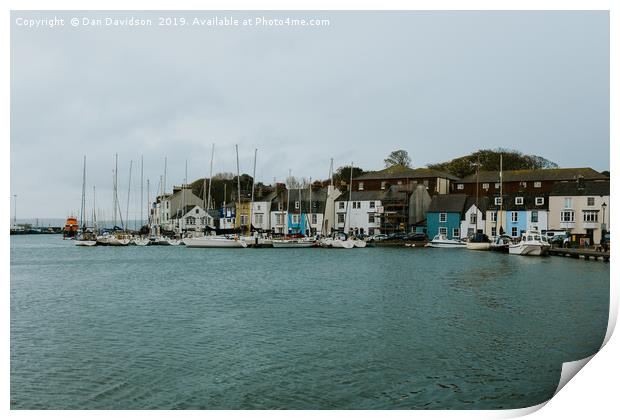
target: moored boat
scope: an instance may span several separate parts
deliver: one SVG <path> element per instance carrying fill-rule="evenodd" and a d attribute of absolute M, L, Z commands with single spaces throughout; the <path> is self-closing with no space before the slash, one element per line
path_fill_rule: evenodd
<path fill-rule="evenodd" d="M 457 239 L 450 239 L 443 235 L 438 233 L 428 244 L 429 247 L 438 248 L 466 248 L 466 243 L 461 241 Z"/>
<path fill-rule="evenodd" d="M 292 238 L 290 239 L 276 239 L 272 240 L 272 244 L 274 248 L 307 248 L 315 246 L 315 241 L 311 238 Z"/>
<path fill-rule="evenodd" d="M 202 236 L 204 237 L 188 238 L 183 239 L 187 248 L 245 248 L 248 246 L 244 241 L 237 237 L 215 236 Z"/>
<path fill-rule="evenodd" d="M 487 235 L 482 233 L 477 233 L 469 238 L 469 240 L 466 244 L 466 248 L 470 250 L 475 250 L 479 251 L 488 250 L 492 247 L 489 239 Z"/>
<path fill-rule="evenodd" d="M 542 256 L 549 254 L 550 244 L 536 231 L 529 231 L 529 230 L 521 235 L 520 241 L 509 245 L 509 253 L 515 255 Z"/>
<path fill-rule="evenodd" d="M 512 238 L 506 235 L 499 235 L 501 236 L 496 236 L 492 241 L 490 245 L 490 250 L 498 252 L 508 253 L 509 249 L 509 246 L 512 242 Z"/>

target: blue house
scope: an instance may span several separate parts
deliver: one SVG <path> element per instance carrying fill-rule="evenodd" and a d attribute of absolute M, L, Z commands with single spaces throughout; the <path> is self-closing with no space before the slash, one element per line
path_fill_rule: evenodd
<path fill-rule="evenodd" d="M 465 210 L 465 206 L 467 199 L 467 195 L 463 194 L 451 194 L 449 195 L 438 195 L 434 196 L 426 213 L 427 229 L 427 236 L 432 239 L 435 235 L 442 234 L 451 239 L 460 239 L 460 225 Z"/>

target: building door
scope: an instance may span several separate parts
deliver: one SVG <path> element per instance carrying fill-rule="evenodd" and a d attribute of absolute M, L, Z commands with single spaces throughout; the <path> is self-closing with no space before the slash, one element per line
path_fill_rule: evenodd
<path fill-rule="evenodd" d="M 589 244 L 592 245 L 594 244 L 594 229 L 586 229 L 586 235 L 589 239 Z"/>

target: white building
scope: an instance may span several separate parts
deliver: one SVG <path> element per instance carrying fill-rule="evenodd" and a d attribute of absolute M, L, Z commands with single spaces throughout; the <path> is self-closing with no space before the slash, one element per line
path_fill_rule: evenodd
<path fill-rule="evenodd" d="M 575 236 L 574 240 L 588 237 L 590 245 L 599 244 L 602 236 L 603 230 L 607 232 L 610 230 L 610 181 L 587 181 L 580 180 L 556 184 L 549 196 L 549 230 L 564 230 Z"/>
<path fill-rule="evenodd" d="M 463 220 L 461 220 L 460 227 L 460 238 L 466 238 L 478 233 L 487 234 L 486 229 L 486 224 L 485 220 L 486 216 L 487 198 L 485 197 L 479 198 L 477 206 L 475 198 L 469 197 L 466 203 L 466 209 Z"/>
<path fill-rule="evenodd" d="M 380 191 L 353 191 L 351 194 L 351 201 L 349 201 L 349 195 L 348 191 L 340 195 L 335 201 L 336 223 L 336 229 L 344 232 L 348 234 L 360 234 L 371 235 L 381 233 L 381 219 L 383 211 L 381 198 L 384 192 Z"/>
<path fill-rule="evenodd" d="M 171 228 L 167 230 L 172 230 L 178 233 L 185 233 L 190 232 L 201 233 L 205 231 L 206 226 L 214 227 L 214 220 L 212 216 L 208 214 L 201 206 L 190 205 L 192 206 L 187 206 L 178 213 L 183 215 L 179 217 L 173 216 L 170 221 Z"/>

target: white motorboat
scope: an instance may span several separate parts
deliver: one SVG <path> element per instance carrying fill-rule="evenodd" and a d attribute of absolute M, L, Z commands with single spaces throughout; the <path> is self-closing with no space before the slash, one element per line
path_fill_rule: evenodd
<path fill-rule="evenodd" d="M 536 231 L 527 231 L 523 233 L 519 242 L 509 245 L 509 253 L 515 255 L 541 256 L 549 254 L 550 244 Z"/>
<path fill-rule="evenodd" d="M 438 234 L 429 242 L 428 246 L 435 248 L 466 248 L 466 243 L 457 239 L 449 239 L 444 235 Z"/>
<path fill-rule="evenodd" d="M 291 239 L 276 239 L 272 240 L 272 244 L 274 248 L 307 248 L 315 246 L 315 241 L 311 238 L 293 238 Z"/>
<path fill-rule="evenodd" d="M 240 240 L 244 241 L 248 247 L 272 247 L 273 243 L 272 239 L 268 237 L 252 235 L 253 236 L 240 236 Z"/>
<path fill-rule="evenodd" d="M 131 240 L 131 238 L 127 235 L 119 234 L 121 235 L 110 235 L 110 237 L 108 241 L 108 245 L 113 246 L 126 246 L 130 244 Z"/>
<path fill-rule="evenodd" d="M 204 237 L 190 238 L 185 238 L 184 241 L 187 248 L 246 248 L 247 246 L 246 242 L 237 237 L 215 236 L 202 236 Z"/>

